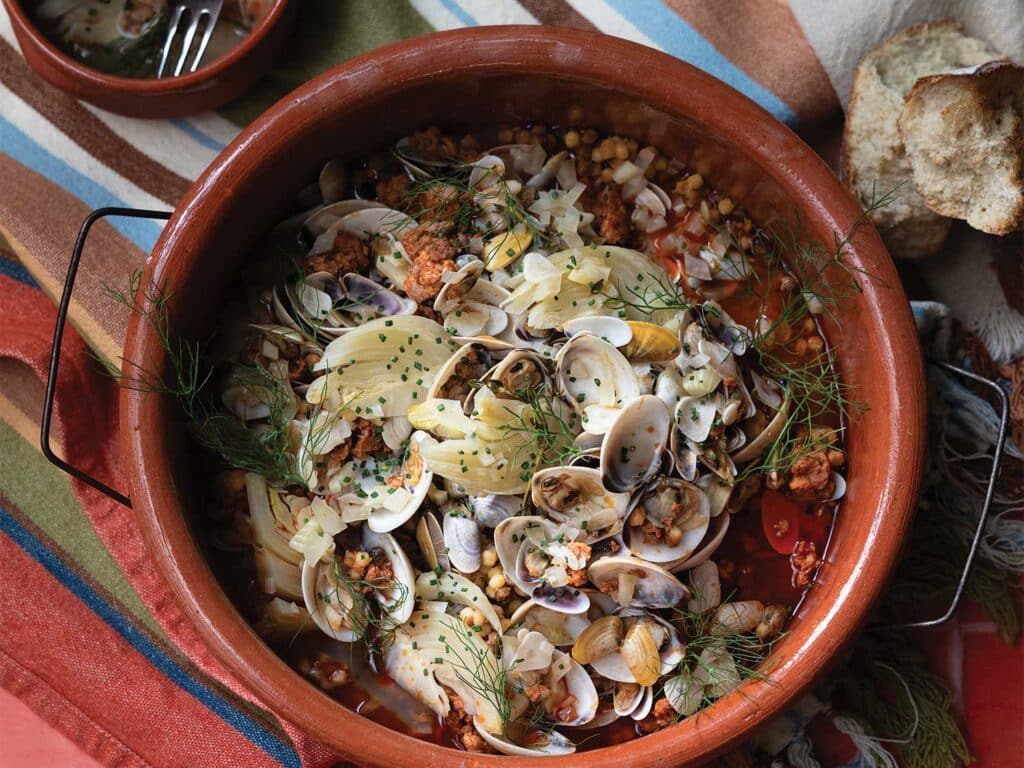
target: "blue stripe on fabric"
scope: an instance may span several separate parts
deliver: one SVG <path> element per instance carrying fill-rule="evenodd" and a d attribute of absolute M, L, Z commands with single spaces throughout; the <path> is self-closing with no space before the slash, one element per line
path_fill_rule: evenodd
<path fill-rule="evenodd" d="M 201 130 L 188 120 L 180 118 L 169 121 L 176 127 L 195 141 L 204 146 L 217 152 L 219 152 L 224 149 L 226 145 Z"/>
<path fill-rule="evenodd" d="M 301 768 L 300 759 L 292 747 L 286 744 L 259 724 L 205 686 L 159 648 L 152 640 L 105 600 L 75 572 L 7 510 L 0 506 L 0 531 L 6 534 L 49 572 L 80 600 L 102 619 L 148 661 L 182 689 L 191 695 L 282 765 L 291 768 Z"/>
<path fill-rule="evenodd" d="M 618 13 L 627 19 L 665 51 L 705 71 L 740 91 L 766 109 L 779 119 L 791 125 L 796 124 L 796 116 L 792 109 L 773 93 L 755 81 L 737 67 L 671 9 L 666 7 L 658 0 L 606 0 Z"/>
<path fill-rule="evenodd" d="M 461 24 L 468 26 L 479 26 L 479 22 L 468 12 L 463 8 L 454 0 L 441 0 L 441 4 L 450 12 L 457 17 Z"/>
<path fill-rule="evenodd" d="M 0 274 L 11 278 L 34 288 L 39 288 L 37 283 L 25 267 L 25 266 L 18 261 L 0 256 Z"/>
<path fill-rule="evenodd" d="M 47 150 L 0 115 L 0 149 L 22 164 L 36 171 L 79 199 L 91 208 L 113 207 L 128 207 L 127 203 L 121 200 L 104 187 L 73 168 Z M 150 253 L 162 230 L 161 226 L 150 220 L 138 219 L 112 218 L 110 222 L 112 226 L 146 253 Z M 45 227 L 46 223 L 41 221 L 38 226 Z M 70 253 L 71 243 L 68 247 Z"/>

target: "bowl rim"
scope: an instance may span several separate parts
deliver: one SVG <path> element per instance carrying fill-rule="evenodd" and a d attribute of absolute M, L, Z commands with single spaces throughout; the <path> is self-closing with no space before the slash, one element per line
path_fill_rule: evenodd
<path fill-rule="evenodd" d="M 579 30 L 521 26 L 445 31 L 402 41 L 354 58 L 310 81 L 270 108 L 225 149 L 186 195 L 154 249 L 143 279 L 159 284 L 171 275 L 176 242 L 182 242 L 206 195 L 252 169 L 262 151 L 299 119 L 314 119 L 316 102 L 328 93 L 346 109 L 370 102 L 381 89 L 425 82 L 457 72 L 468 75 L 515 70 L 602 84 L 651 104 L 663 112 L 696 121 L 737 147 L 790 195 L 812 210 L 823 228 L 845 233 L 860 216 L 861 209 L 826 164 L 790 130 L 751 100 L 706 73 L 669 55 L 617 38 Z M 645 760 L 689 765 L 725 751 L 794 700 L 819 675 L 863 623 L 892 566 L 912 519 L 926 446 L 923 363 L 914 323 L 894 266 L 874 226 L 867 225 L 852 238 L 852 261 L 878 278 L 865 283 L 859 299 L 875 321 L 887 319 L 872 342 L 877 359 L 908 374 L 885 382 L 883 400 L 900 403 L 900 420 L 880 451 L 887 459 L 877 513 L 858 550 L 849 555 L 850 579 L 818 622 L 807 629 L 796 651 L 772 669 L 792 681 L 785 686 L 753 680 L 706 711 L 643 739 Z M 487 765 L 544 764 L 543 759 L 472 755 L 405 736 L 347 710 L 301 678 L 266 646 L 229 602 L 204 561 L 202 578 L 187 580 L 181 562 L 202 559 L 174 496 L 173 480 L 143 471 L 167 458 L 162 446 L 166 424 L 163 405 L 135 390 L 121 392 L 122 441 L 134 502 L 142 535 L 176 598 L 208 647 L 270 709 L 345 755 L 367 766 L 389 766 L 404 753 L 416 766 Z M 562 766 L 618 766 L 636 757 L 635 741 L 560 758 Z M 133 317 L 126 338 L 125 359 L 149 366 L 162 362 L 139 318 Z M 660 72 L 651 83 L 637 84 L 637 71 Z M 726 718 L 712 714 L 724 700 L 733 702 Z M 349 729 L 350 739 L 339 738 L 339 725 Z"/>
<path fill-rule="evenodd" d="M 30 16 L 20 0 L 0 0 L 9 13 L 13 26 L 27 36 L 50 65 L 60 70 L 67 76 L 91 88 L 107 89 L 122 93 L 150 96 L 183 92 L 205 85 L 244 60 L 250 52 L 257 48 L 280 20 L 291 0 L 276 0 L 267 14 L 245 39 L 223 56 L 216 59 L 210 64 L 193 72 L 176 77 L 158 78 L 153 77 L 132 78 L 108 74 L 78 61 L 64 52 L 51 41 Z"/>

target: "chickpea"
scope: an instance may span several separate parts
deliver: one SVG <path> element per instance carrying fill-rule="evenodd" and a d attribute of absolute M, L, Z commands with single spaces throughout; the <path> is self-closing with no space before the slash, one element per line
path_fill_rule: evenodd
<path fill-rule="evenodd" d="M 581 139 L 580 135 L 577 131 L 573 130 L 567 132 L 564 137 L 564 144 L 567 149 L 575 149 L 580 145 Z"/>
<path fill-rule="evenodd" d="M 630 154 L 628 146 L 620 140 L 615 146 L 615 158 L 621 161 L 628 159 Z"/>
<path fill-rule="evenodd" d="M 761 621 L 755 629 L 756 635 L 759 641 L 763 643 L 776 636 L 781 632 L 789 612 L 785 606 L 778 604 L 770 604 L 765 607 L 765 612 Z"/>
<path fill-rule="evenodd" d="M 827 455 L 830 465 L 836 468 L 842 467 L 845 462 L 845 455 L 843 451 L 836 449 L 829 449 Z"/>
<path fill-rule="evenodd" d="M 802 338 L 798 338 L 794 343 L 793 348 L 793 352 L 798 356 L 802 356 L 806 354 L 807 348 L 807 341 Z"/>
<path fill-rule="evenodd" d="M 637 527 L 643 524 L 647 518 L 642 507 L 635 507 L 629 516 L 628 525 L 632 527 Z"/>
<path fill-rule="evenodd" d="M 600 178 L 602 182 L 606 183 L 610 183 L 613 179 L 614 171 L 610 168 L 606 168 L 602 170 Z"/>
<path fill-rule="evenodd" d="M 481 565 L 485 568 L 491 568 L 497 564 L 497 554 L 495 548 L 490 547 L 483 550 L 481 554 Z"/>
<path fill-rule="evenodd" d="M 824 341 L 820 336 L 815 335 L 808 338 L 807 345 L 808 350 L 814 354 L 820 353 L 824 347 Z"/>
<path fill-rule="evenodd" d="M 680 194 L 686 193 L 688 189 L 687 182 L 685 179 L 679 179 L 674 186 L 674 191 Z"/>
<path fill-rule="evenodd" d="M 749 251 L 752 247 L 753 243 L 752 239 L 748 235 L 744 235 L 739 238 L 739 244 L 741 249 L 745 251 Z"/>
<path fill-rule="evenodd" d="M 491 576 L 488 582 L 488 588 L 495 591 L 495 592 L 505 586 L 506 586 L 506 577 L 502 572 Z"/>
<path fill-rule="evenodd" d="M 803 328 L 806 333 L 814 333 L 817 329 L 815 322 L 812 318 L 808 317 L 803 320 Z"/>
<path fill-rule="evenodd" d="M 595 164 L 600 164 L 603 160 L 603 154 L 600 148 L 594 148 L 591 153 L 591 161 Z"/>
<path fill-rule="evenodd" d="M 666 533 L 665 540 L 667 545 L 671 547 L 675 547 L 681 542 L 683 534 L 682 530 L 677 526 L 672 526 Z"/>
<path fill-rule="evenodd" d="M 734 203 L 730 198 L 726 197 L 720 199 L 717 206 L 719 213 L 725 216 L 731 213 L 734 209 Z"/>
<path fill-rule="evenodd" d="M 687 189 L 694 190 L 700 189 L 703 185 L 704 181 L 702 176 L 696 173 L 689 176 L 685 180 Z"/>
<path fill-rule="evenodd" d="M 581 136 L 583 144 L 588 145 L 593 145 L 597 141 L 598 135 L 597 131 L 593 129 L 586 129 Z"/>

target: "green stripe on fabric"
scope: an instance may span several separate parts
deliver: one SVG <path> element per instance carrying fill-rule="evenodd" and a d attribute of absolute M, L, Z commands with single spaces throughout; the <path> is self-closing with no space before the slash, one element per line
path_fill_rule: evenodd
<path fill-rule="evenodd" d="M 97 535 L 73 493 L 69 479 L 48 461 L 7 424 L 0 420 L 0 454 L 3 458 L 4 471 L 0 477 L 0 489 L 41 531 L 58 543 L 74 561 L 74 565 L 118 600 L 121 606 L 160 638 L 166 640 L 166 636 Z"/>
<path fill-rule="evenodd" d="M 296 21 L 285 50 L 270 73 L 245 94 L 219 111 L 223 116 L 241 126 L 246 125 L 267 108 L 296 87 L 335 65 L 362 53 L 402 39 L 431 32 L 432 28 L 407 0 L 306 0 L 300 4 Z"/>

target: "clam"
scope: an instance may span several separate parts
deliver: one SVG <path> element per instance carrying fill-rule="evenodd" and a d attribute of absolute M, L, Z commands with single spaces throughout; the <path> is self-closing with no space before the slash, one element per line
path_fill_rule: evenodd
<path fill-rule="evenodd" d="M 302 227 L 312 238 L 317 238 L 342 218 L 354 212 L 377 208 L 387 208 L 383 204 L 374 201 L 350 199 L 333 201 L 318 208 L 304 218 L 302 222 Z"/>
<path fill-rule="evenodd" d="M 555 646 L 564 646 L 573 645 L 584 631 L 593 625 L 585 614 L 567 614 L 549 609 L 540 602 L 531 599 L 524 602 L 509 618 L 510 627 L 521 627 L 540 633 Z"/>
<path fill-rule="evenodd" d="M 465 301 L 443 317 L 443 324 L 447 331 L 456 336 L 496 336 L 505 330 L 509 322 L 509 316 L 505 311 L 493 305 L 475 301 Z"/>
<path fill-rule="evenodd" d="M 439 149 L 426 146 L 414 136 L 406 136 L 395 142 L 394 153 L 405 168 L 408 174 L 415 180 L 428 179 L 458 162 L 457 158 Z"/>
<path fill-rule="evenodd" d="M 443 315 L 455 310 L 465 299 L 480 277 L 484 270 L 484 263 L 474 258 L 465 263 L 455 272 L 445 272 L 441 278 L 443 284 L 433 303 L 433 309 Z"/>
<path fill-rule="evenodd" d="M 774 415 L 764 428 L 758 433 L 754 435 L 747 435 L 747 440 L 741 449 L 732 454 L 732 460 L 736 463 L 744 463 L 756 459 L 765 453 L 775 442 L 784 429 L 788 419 L 790 403 L 787 392 L 787 395 Z"/>
<path fill-rule="evenodd" d="M 660 675 L 660 660 L 659 647 L 655 640 L 650 624 L 646 622 L 638 622 L 631 625 L 626 632 L 621 646 L 620 653 L 630 671 L 639 685 L 650 686 L 655 683 Z"/>
<path fill-rule="evenodd" d="M 690 583 L 693 596 L 687 604 L 687 610 L 693 613 L 704 613 L 718 607 L 721 601 L 721 584 L 717 565 L 712 561 L 708 560 L 693 568 L 690 572 Z"/>
<path fill-rule="evenodd" d="M 449 560 L 453 568 L 463 573 L 473 573 L 480 569 L 481 551 L 480 530 L 476 522 L 467 514 L 467 510 L 460 506 L 453 505 L 444 516 L 442 525 L 445 548 Z"/>
<path fill-rule="evenodd" d="M 669 366 L 659 373 L 655 381 L 654 395 L 658 397 L 674 412 L 677 404 L 683 395 L 683 381 L 678 369 L 673 366 Z"/>
<path fill-rule="evenodd" d="M 742 634 L 754 630 L 761 622 L 765 613 L 765 605 L 758 600 L 725 603 L 720 605 L 715 612 L 713 621 L 712 634 L 723 635 Z"/>
<path fill-rule="evenodd" d="M 608 492 L 598 470 L 577 466 L 565 466 L 545 469 L 535 473 L 531 481 L 530 494 L 532 503 L 550 519 L 580 530 L 580 540 L 589 544 L 614 535 L 621 530 L 630 501 L 628 494 Z"/>
<path fill-rule="evenodd" d="M 369 240 L 386 234 L 396 238 L 405 232 L 418 226 L 414 219 L 399 211 L 378 205 L 371 207 L 353 205 L 353 209 L 328 225 L 325 229 L 317 234 L 310 250 L 313 254 L 331 251 L 338 232 L 346 232 L 354 235 L 363 240 Z M 323 210 L 306 221 L 306 226 L 322 225 L 324 214 Z"/>
<path fill-rule="evenodd" d="M 576 661 L 582 664 L 589 664 L 598 658 L 615 651 L 620 647 L 624 636 L 624 626 L 622 620 L 618 616 L 608 615 L 597 619 L 583 630 L 573 643 L 572 656 Z"/>
<path fill-rule="evenodd" d="M 588 432 L 599 434 L 606 432 L 622 407 L 639 397 L 640 389 L 636 374 L 629 362 L 615 347 L 591 333 L 579 333 L 568 340 L 555 358 L 557 382 L 560 391 L 581 415 L 585 427 Z"/>
<path fill-rule="evenodd" d="M 416 531 L 416 539 L 429 569 L 447 571 L 451 566 L 446 550 L 443 530 L 435 515 L 431 512 L 424 512 L 420 517 Z"/>
<path fill-rule="evenodd" d="M 613 707 L 617 715 L 624 717 L 629 716 L 643 705 L 647 692 L 653 689 L 634 683 L 620 683 L 614 683 L 613 694 Z"/>
<path fill-rule="evenodd" d="M 502 754 L 526 757 L 531 757 L 572 754 L 576 748 L 574 743 L 555 730 L 536 730 L 525 733 L 521 740 L 525 742 L 530 746 L 521 746 L 498 735 L 490 733 L 479 723 L 478 719 L 474 719 L 474 726 L 483 739 L 493 748 Z"/>
<path fill-rule="evenodd" d="M 468 181 L 468 185 L 475 190 L 480 191 L 486 190 L 497 185 L 505 178 L 505 164 L 501 158 L 492 154 L 486 154 L 473 163 Z"/>
<path fill-rule="evenodd" d="M 368 618 L 354 613 L 362 609 L 347 586 L 342 583 L 344 579 L 343 566 L 333 557 L 331 562 L 303 563 L 301 581 L 302 593 L 307 610 L 314 622 L 325 634 L 343 642 L 353 642 L 361 637 Z M 364 526 L 361 543 L 363 551 L 382 550 L 392 566 L 393 578 L 389 584 L 374 585 L 373 595 L 396 624 L 402 624 L 411 617 L 414 604 L 413 595 L 415 580 L 411 562 L 391 534 L 377 533 Z"/>
<path fill-rule="evenodd" d="M 560 585 L 551 583 L 560 575 L 565 578 L 565 569 L 553 565 L 556 555 L 564 558 L 566 546 L 555 538 L 560 536 L 558 526 L 543 517 L 529 516 L 515 516 L 507 519 L 498 525 L 494 532 L 495 547 L 503 569 L 514 586 L 524 594 L 554 611 L 571 614 L 585 613 L 590 605 L 588 595 L 564 583 Z"/>
<path fill-rule="evenodd" d="M 593 560 L 588 569 L 588 578 L 600 591 L 609 593 L 621 606 L 655 608 L 672 608 L 690 597 L 689 590 L 672 574 L 655 564 L 634 557 L 617 555 Z"/>
<path fill-rule="evenodd" d="M 577 317 L 566 321 L 563 327 L 563 331 L 568 338 L 581 333 L 590 333 L 618 348 L 629 344 L 633 336 L 633 330 L 628 322 L 614 317 L 599 315 Z"/>
<path fill-rule="evenodd" d="M 631 363 L 666 363 L 673 360 L 680 353 L 680 344 L 677 336 L 665 327 L 651 323 L 631 320 L 627 322 L 632 332 L 630 341 L 622 347 L 621 352 Z"/>
<path fill-rule="evenodd" d="M 626 542 L 633 554 L 651 563 L 674 563 L 689 557 L 702 542 L 710 522 L 709 501 L 707 495 L 696 486 L 681 480 L 663 478 L 644 494 L 630 516 L 626 536 Z"/>
<path fill-rule="evenodd" d="M 531 350 L 519 349 L 511 352 L 485 375 L 484 379 L 500 384 L 501 390 L 508 394 L 537 392 L 546 387 L 549 379 L 544 358 Z"/>
<path fill-rule="evenodd" d="M 347 187 L 347 176 L 344 163 L 332 159 L 326 163 L 319 174 L 318 185 L 322 201 L 326 206 L 340 201 Z"/>
<path fill-rule="evenodd" d="M 474 518 L 478 523 L 486 528 L 495 528 L 504 520 L 520 512 L 522 501 L 520 497 L 506 494 L 488 494 L 481 496 L 469 497 L 468 502 Z"/>
<path fill-rule="evenodd" d="M 701 476 L 697 482 L 697 486 L 706 494 L 709 500 L 709 514 L 713 517 L 717 517 L 726 509 L 736 483 L 726 481 L 713 473 Z"/>
<path fill-rule="evenodd" d="M 689 717 L 698 711 L 703 705 L 708 676 L 707 668 L 697 663 L 692 670 L 684 668 L 679 674 L 667 679 L 664 684 L 664 693 L 669 703 L 675 711 L 684 717 Z"/>
<path fill-rule="evenodd" d="M 420 449 L 422 441 L 429 437 L 426 432 L 418 431 L 410 436 L 400 472 L 402 484 L 385 498 L 383 507 L 374 509 L 367 521 L 367 525 L 372 531 L 384 533 L 396 529 L 410 519 L 422 504 L 432 483 L 433 473 L 426 468 Z"/>
<path fill-rule="evenodd" d="M 402 297 L 371 279 L 355 273 L 347 273 L 340 280 L 344 294 L 343 299 L 343 305 L 346 311 L 352 311 L 360 307 L 367 307 L 382 315 L 414 314 L 418 307 L 414 300 Z"/>
<path fill-rule="evenodd" d="M 490 366 L 490 352 L 480 344 L 466 344 L 456 349 L 450 358 L 441 365 L 427 394 L 428 399 L 451 400 L 458 400 L 466 406 L 473 392 L 471 382 L 481 380 Z"/>
<path fill-rule="evenodd" d="M 619 650 L 601 656 L 590 662 L 591 669 L 602 677 L 621 683 L 637 683 L 641 685 L 650 685 L 659 677 L 668 673 L 683 659 L 685 646 L 674 626 L 657 615 L 639 611 L 623 612 L 622 619 L 625 630 L 622 644 Z"/>
<path fill-rule="evenodd" d="M 556 650 L 552 656 L 551 665 L 545 678 L 545 682 L 550 692 L 546 706 L 548 717 L 557 724 L 569 727 L 581 726 L 593 719 L 597 712 L 599 704 L 599 696 L 593 681 L 585 669 L 566 654 Z M 575 712 L 575 717 L 565 718 L 559 707 L 568 698 L 573 699 L 573 705 L 569 712 Z"/>
<path fill-rule="evenodd" d="M 611 491 L 623 493 L 630 492 L 647 481 L 660 470 L 662 453 L 668 442 L 672 416 L 663 401 L 654 395 L 642 395 L 623 406 L 608 430 L 601 448 L 601 470 L 603 486 Z"/>

